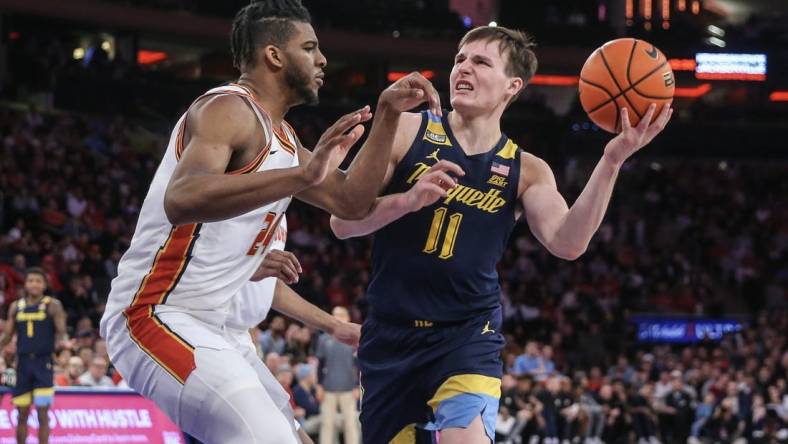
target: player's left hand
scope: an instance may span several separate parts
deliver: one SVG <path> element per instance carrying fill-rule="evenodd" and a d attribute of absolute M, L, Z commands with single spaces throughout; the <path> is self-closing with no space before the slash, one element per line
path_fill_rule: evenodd
<path fill-rule="evenodd" d="M 617 167 L 621 166 L 625 160 L 644 146 L 651 142 L 651 140 L 665 128 L 672 114 L 673 110 L 669 105 L 665 105 L 656 120 L 650 124 L 656 110 L 656 105 L 652 103 L 649 107 L 645 115 L 636 127 L 632 127 L 628 116 L 628 112 L 627 108 L 621 108 L 621 123 L 622 131 L 613 139 L 609 142 L 605 148 L 604 155 L 611 163 Z"/>
<path fill-rule="evenodd" d="M 399 112 L 403 112 L 411 109 L 425 102 L 427 102 L 432 113 L 439 116 L 443 115 L 440 103 L 440 97 L 437 91 L 428 79 L 418 72 L 412 72 L 395 82 L 383 91 L 379 98 L 378 105 L 387 105 Z"/>
<path fill-rule="evenodd" d="M 252 281 L 259 281 L 268 277 L 275 277 L 288 284 L 298 283 L 299 275 L 302 271 L 301 265 L 296 257 L 291 252 L 276 250 L 271 250 L 266 255 L 263 261 L 250 279 Z"/>
<path fill-rule="evenodd" d="M 339 322 L 331 333 L 334 338 L 341 343 L 357 348 L 359 344 L 361 332 L 361 325 L 349 322 Z"/>

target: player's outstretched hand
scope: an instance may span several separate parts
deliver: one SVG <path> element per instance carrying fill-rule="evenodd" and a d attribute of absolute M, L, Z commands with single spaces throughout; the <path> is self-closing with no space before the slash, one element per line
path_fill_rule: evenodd
<path fill-rule="evenodd" d="M 648 109 L 646 114 L 640 121 L 636 127 L 632 127 L 629 120 L 627 108 L 621 108 L 621 121 L 622 131 L 606 145 L 604 154 L 614 165 L 619 166 L 627 159 L 641 148 L 651 142 L 651 140 L 665 128 L 673 112 L 672 108 L 668 105 L 664 106 L 656 120 L 650 124 L 656 110 L 656 104 L 651 104 Z"/>
<path fill-rule="evenodd" d="M 340 322 L 334 329 L 334 330 L 331 334 L 336 340 L 344 344 L 357 348 L 359 344 L 361 332 L 361 325 L 349 322 Z"/>
<path fill-rule="evenodd" d="M 295 255 L 286 251 L 272 250 L 266 254 L 263 261 L 253 275 L 250 281 L 258 281 L 270 277 L 275 277 L 290 285 L 297 283 L 299 279 L 299 275 L 302 271 L 301 265 Z"/>
<path fill-rule="evenodd" d="M 313 151 L 312 156 L 304 167 L 305 178 L 310 185 L 317 185 L 325 179 L 329 172 L 337 169 L 346 156 L 349 150 L 361 137 L 364 133 L 364 127 L 360 124 L 370 120 L 373 116 L 368 105 L 358 110 L 343 116 L 323 133 Z"/>
<path fill-rule="evenodd" d="M 425 102 L 429 104 L 430 111 L 434 114 L 440 116 L 442 113 L 439 94 L 430 81 L 421 74 L 417 72 L 413 72 L 396 81 L 382 92 L 379 99 L 379 105 L 386 105 L 397 111 L 402 112 L 409 110 Z"/>
<path fill-rule="evenodd" d="M 445 160 L 440 160 L 428 170 L 405 195 L 407 200 L 408 208 L 412 212 L 433 204 L 440 199 L 447 196 L 447 191 L 457 186 L 456 177 L 464 176 L 464 172 L 460 166 L 452 162 Z"/>

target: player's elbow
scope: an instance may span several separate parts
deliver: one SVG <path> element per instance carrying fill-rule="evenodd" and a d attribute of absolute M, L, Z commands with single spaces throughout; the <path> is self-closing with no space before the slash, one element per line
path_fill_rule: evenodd
<path fill-rule="evenodd" d="M 343 240 L 352 237 L 352 234 L 349 229 L 346 222 L 333 214 L 330 219 L 330 226 L 333 233 L 337 238 Z"/>
<path fill-rule="evenodd" d="M 168 189 L 164 198 L 164 211 L 167 218 L 170 223 L 175 226 L 183 225 L 191 222 L 193 210 L 192 210 L 193 204 L 189 202 L 189 197 L 177 191 L 177 189 Z"/>
<path fill-rule="evenodd" d="M 562 245 L 554 244 L 549 246 L 548 245 L 548 250 L 555 256 L 562 259 L 570 261 L 576 260 L 582 256 L 587 250 L 588 245 L 572 245 L 566 244 Z"/>
<path fill-rule="evenodd" d="M 586 251 L 585 247 L 581 248 L 570 248 L 558 250 L 553 252 L 554 255 L 560 258 L 565 260 L 572 261 L 579 259 Z"/>
<path fill-rule="evenodd" d="M 333 214 L 346 220 L 361 220 L 369 214 L 372 203 L 359 201 L 348 197 L 344 197 L 341 202 L 338 202 L 337 211 Z"/>

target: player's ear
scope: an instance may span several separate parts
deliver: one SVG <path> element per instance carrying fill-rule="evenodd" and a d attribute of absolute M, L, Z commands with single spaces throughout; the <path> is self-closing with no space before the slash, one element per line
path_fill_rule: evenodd
<path fill-rule="evenodd" d="M 519 77 L 514 77 L 509 79 L 507 89 L 512 95 L 519 93 L 523 89 L 525 85 L 523 80 Z"/>
<path fill-rule="evenodd" d="M 281 49 L 273 45 L 268 45 L 261 49 L 263 58 L 265 63 L 272 67 L 279 68 L 283 68 L 283 55 Z"/>

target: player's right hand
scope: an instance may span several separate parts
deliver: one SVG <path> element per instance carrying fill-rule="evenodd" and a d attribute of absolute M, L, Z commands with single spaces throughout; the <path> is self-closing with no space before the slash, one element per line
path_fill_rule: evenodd
<path fill-rule="evenodd" d="M 250 279 L 252 281 L 258 281 L 270 277 L 275 277 L 290 285 L 297 283 L 299 279 L 299 275 L 302 271 L 301 265 L 295 255 L 287 251 L 271 250 L 266 255 L 261 264 Z"/>
<path fill-rule="evenodd" d="M 460 166 L 455 163 L 445 160 L 440 160 L 427 171 L 405 195 L 408 209 L 412 212 L 433 204 L 442 198 L 447 196 L 447 191 L 457 186 L 456 177 L 464 176 L 464 172 Z"/>
<path fill-rule="evenodd" d="M 325 179 L 329 172 L 338 168 L 355 142 L 359 140 L 364 133 L 364 127 L 360 124 L 372 119 L 372 114 L 368 105 L 358 110 L 343 116 L 323 133 L 313 151 L 311 157 L 303 168 L 304 176 L 310 186 L 317 185 Z"/>
<path fill-rule="evenodd" d="M 358 324 L 350 322 L 341 322 L 331 331 L 331 335 L 339 342 L 357 348 L 360 342 L 361 326 Z"/>
<path fill-rule="evenodd" d="M 425 102 L 429 103 L 430 112 L 441 117 L 442 113 L 439 94 L 430 81 L 421 74 L 417 72 L 413 72 L 396 81 L 381 93 L 378 104 L 385 106 L 389 106 L 396 111 L 403 112 L 411 109 Z"/>

